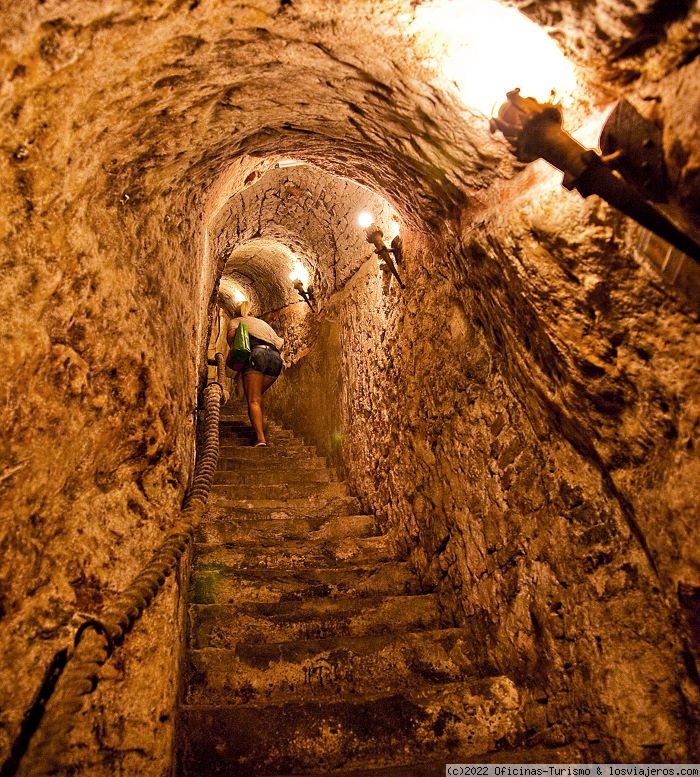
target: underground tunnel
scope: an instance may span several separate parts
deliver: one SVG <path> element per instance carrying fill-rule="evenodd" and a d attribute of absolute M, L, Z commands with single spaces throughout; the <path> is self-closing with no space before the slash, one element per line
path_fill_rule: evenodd
<path fill-rule="evenodd" d="M 698 402 L 698 243 L 700 239 L 700 66 L 697 59 L 700 6 L 692 0 L 356 0 L 293 0 L 228 3 L 221 0 L 46 0 L 3 5 L 0 18 L 1 104 L 2 376 L 0 488 L 0 761 L 3 775 L 375 774 L 433 777 L 455 756 L 472 763 L 691 763 L 698 760 Z M 184 525 L 182 506 L 201 455 L 207 384 L 222 387 L 221 460 L 227 455 L 224 431 L 246 423 L 238 380 L 212 366 L 241 298 L 284 338 L 282 375 L 264 398 L 271 443 L 237 493 L 244 511 L 260 498 L 276 522 L 308 520 L 308 540 L 327 553 L 285 556 L 295 575 L 326 575 L 336 593 L 357 547 L 381 548 L 383 568 L 407 570 L 386 622 L 371 613 L 389 606 L 369 583 L 350 605 L 370 608 L 334 637 L 352 672 L 298 660 L 282 705 L 261 680 L 239 682 L 231 730 L 203 703 L 188 705 L 182 678 L 188 671 L 187 622 L 204 589 L 196 553 L 210 553 L 209 574 L 232 580 L 285 549 L 242 529 L 241 569 L 230 572 L 210 544 L 214 530 L 227 537 L 223 482 L 216 479 L 201 526 Z M 69 709 L 70 727 L 52 743 L 49 712 L 40 723 L 43 680 L 59 673 L 77 633 L 105 634 L 104 617 L 173 531 L 189 538 L 157 595 Z M 579 187 L 576 176 L 522 150 L 523 127 L 498 111 L 507 95 L 537 99 L 536 122 L 547 116 L 586 149 L 585 164 L 624 183 L 662 222 Z M 284 472 L 284 445 L 303 459 L 298 466 L 335 480 L 275 502 L 269 473 Z M 260 749 L 236 762 L 196 765 L 193 749 L 221 752 L 244 735 Z M 367 621 L 374 641 L 394 636 L 384 665 L 352 630 Z M 268 607 L 250 587 L 240 601 L 241 630 Z M 276 669 L 262 647 L 283 640 L 259 636 L 255 673 Z M 183 719 L 212 739 L 182 748 Z M 317 492 L 328 496 L 333 529 L 319 525 Z M 388 246 L 401 251 L 378 253 L 363 212 Z M 374 532 L 352 545 L 352 521 Z M 396 637 L 391 624 L 411 617 L 415 626 Z M 337 721 L 312 693 L 320 683 Z M 309 639 L 325 638 L 333 626 L 320 623 Z M 207 626 L 222 643 L 225 623 Z M 431 603 L 427 617 L 408 601 Z"/>

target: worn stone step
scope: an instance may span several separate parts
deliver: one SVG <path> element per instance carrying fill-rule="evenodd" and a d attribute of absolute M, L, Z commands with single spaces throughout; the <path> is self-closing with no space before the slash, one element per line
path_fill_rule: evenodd
<path fill-rule="evenodd" d="M 217 493 L 211 493 L 208 504 L 218 515 L 222 512 L 236 512 L 242 517 L 246 514 L 269 512 L 283 513 L 289 516 L 316 516 L 347 515 L 362 512 L 359 502 L 355 497 L 345 496 L 324 497 L 312 496 L 305 498 L 260 498 L 256 499 L 248 498 L 233 499 Z"/>
<path fill-rule="evenodd" d="M 493 751 L 485 753 L 464 753 L 454 752 L 450 754 L 450 763 L 478 764 L 482 763 L 511 765 L 516 764 L 561 764 L 582 763 L 583 756 L 580 747 L 569 745 L 557 747 L 526 746 L 515 749 L 499 746 Z M 404 766 L 389 766 L 372 768 L 313 771 L 296 772 L 292 774 L 269 773 L 264 777 L 445 777 L 447 761 L 443 758 L 438 761 L 431 760 Z"/>
<path fill-rule="evenodd" d="M 220 444 L 245 445 L 249 445 L 253 443 L 255 439 L 255 433 L 251 428 L 243 429 L 220 429 L 219 438 Z M 269 428 L 264 435 L 268 444 L 275 443 L 279 445 L 296 444 L 303 445 L 304 441 L 288 432 L 269 430 Z"/>
<path fill-rule="evenodd" d="M 339 598 L 420 593 L 417 580 L 406 562 L 390 562 L 379 566 L 352 566 L 332 568 L 288 570 L 239 570 L 228 568 L 201 569 L 194 572 L 191 579 L 190 602 L 196 604 L 264 602 L 297 601 L 326 597 Z"/>
<path fill-rule="evenodd" d="M 193 648 L 232 648 L 240 642 L 284 642 L 346 636 L 354 637 L 435 628 L 439 625 L 440 617 L 435 594 L 413 596 L 376 597 L 364 599 L 324 599 L 268 604 L 251 603 L 246 605 L 190 605 L 190 643 Z"/>
<path fill-rule="evenodd" d="M 199 525 L 195 537 L 196 543 L 223 544 L 237 542 L 256 544 L 308 538 L 314 540 L 377 536 L 376 522 L 373 516 L 361 515 L 322 517 L 286 517 L 272 513 L 264 518 L 240 518 L 238 514 L 223 516 L 214 520 L 206 519 Z"/>
<path fill-rule="evenodd" d="M 269 469 L 279 466 L 297 467 L 302 470 L 318 466 L 323 467 L 327 466 L 326 460 L 320 457 L 313 451 L 304 452 L 300 455 L 298 451 L 277 447 L 256 448 L 252 446 L 226 449 L 220 448 L 217 469 L 222 470 L 233 468 L 248 468 L 252 471 L 260 469 Z"/>
<path fill-rule="evenodd" d="M 253 447 L 254 437 L 252 430 L 248 433 L 220 433 L 219 440 L 220 446 L 232 448 L 245 447 Z M 307 446 L 301 438 L 294 437 L 284 434 L 267 433 L 266 438 L 269 447 L 288 447 L 303 451 Z"/>
<path fill-rule="evenodd" d="M 240 704 L 281 703 L 285 701 L 319 701 L 395 692 L 408 688 L 426 688 L 436 682 L 454 682 L 466 678 L 472 670 L 469 658 L 466 632 L 460 629 L 409 631 L 402 634 L 390 633 L 358 637 L 351 636 L 277 643 L 262 641 L 240 644 L 233 648 L 205 647 L 188 651 L 185 662 L 184 677 L 185 701 L 189 704 Z"/>
<path fill-rule="evenodd" d="M 287 499 L 340 497 L 347 495 L 347 488 L 344 482 L 306 482 L 302 480 L 297 482 L 261 484 L 256 485 L 248 484 L 216 484 L 212 486 L 211 493 L 231 500 L 242 499 L 256 500 L 261 499 L 275 499 L 282 500 Z"/>
<path fill-rule="evenodd" d="M 251 423 L 246 409 L 243 413 L 238 413 L 233 415 L 224 413 L 220 414 L 220 424 L 222 427 L 241 428 L 251 428 Z M 282 429 L 286 431 L 291 431 L 287 428 L 274 420 L 265 419 L 265 428 L 278 429 Z"/>
<path fill-rule="evenodd" d="M 446 762 L 442 760 L 438 762 L 425 762 L 408 766 L 397 766 L 370 768 L 364 768 L 360 770 L 338 770 L 318 772 L 309 772 L 281 775 L 277 774 L 273 775 L 269 773 L 263 777 L 446 777 Z M 463 759 L 455 762 L 464 763 Z M 517 763 L 513 761 L 507 763 Z M 542 761 L 537 763 L 546 763 Z"/>
<path fill-rule="evenodd" d="M 220 441 L 219 453 L 221 458 L 246 458 L 250 460 L 262 462 L 273 462 L 281 458 L 295 459 L 303 461 L 308 457 L 313 457 L 317 455 L 315 450 L 298 441 L 278 442 L 273 439 L 268 440 L 265 447 L 256 447 L 252 440 L 248 442 L 236 442 L 224 439 Z"/>
<path fill-rule="evenodd" d="M 429 690 L 411 690 L 354 701 L 291 703 L 276 705 L 243 705 L 226 707 L 186 706 L 181 709 L 181 721 L 188 736 L 179 740 L 179 761 L 188 777 L 238 777 L 270 774 L 301 773 L 305 770 L 364 769 L 386 766 L 411 765 L 420 760 L 446 758 L 452 754 L 473 755 L 494 750 L 498 741 L 513 742 L 524 734 L 520 697 L 510 679 L 499 677 L 468 683 L 464 682 L 437 685 Z"/>
<path fill-rule="evenodd" d="M 327 483 L 333 480 L 331 471 L 325 468 L 304 469 L 288 466 L 284 469 L 277 466 L 271 467 L 261 468 L 252 471 L 245 469 L 230 470 L 224 471 L 218 470 L 214 477 L 213 485 L 278 485 L 290 482 L 303 483 Z"/>
<path fill-rule="evenodd" d="M 328 519 L 358 514 L 361 512 L 358 499 L 346 496 L 332 499 L 300 500 L 272 500 L 271 504 L 259 504 L 268 500 L 256 500 L 252 502 L 247 500 L 227 500 L 220 497 L 212 497 L 207 505 L 207 520 L 215 520 L 232 517 L 242 520 L 252 519 L 259 520 L 278 520 L 286 518 L 317 518 Z"/>
<path fill-rule="evenodd" d="M 279 448 L 261 449 L 268 452 L 266 456 L 259 455 L 260 449 L 243 449 L 236 451 L 225 451 L 226 456 L 220 454 L 217 466 L 217 473 L 232 470 L 243 471 L 248 473 L 265 472 L 272 470 L 283 472 L 305 472 L 317 470 L 325 470 L 335 476 L 335 470 L 329 466 L 325 458 L 315 455 L 299 457 Z M 252 456 L 248 455 L 248 452 L 253 450 L 257 452 Z"/>
<path fill-rule="evenodd" d="M 228 568 L 232 570 L 265 569 L 289 570 L 330 567 L 334 568 L 352 565 L 380 564 L 393 559 L 393 552 L 385 536 L 374 536 L 363 538 L 344 538 L 336 540 L 291 540 L 283 543 L 249 544 L 195 544 L 193 566 L 194 570 Z"/>

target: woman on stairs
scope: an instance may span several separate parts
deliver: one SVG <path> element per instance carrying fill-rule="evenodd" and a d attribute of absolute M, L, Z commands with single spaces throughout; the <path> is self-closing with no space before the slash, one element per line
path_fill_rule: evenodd
<path fill-rule="evenodd" d="M 250 315 L 251 302 L 245 300 L 239 304 L 236 316 L 230 321 L 227 331 L 227 340 L 230 347 L 233 343 L 236 331 L 241 323 L 245 324 L 248 328 L 251 350 L 250 356 L 242 371 L 242 380 L 248 407 L 248 413 L 256 438 L 255 447 L 266 446 L 263 412 L 263 395 L 275 381 L 281 372 L 283 366 L 280 351 L 284 341 L 265 321 Z"/>

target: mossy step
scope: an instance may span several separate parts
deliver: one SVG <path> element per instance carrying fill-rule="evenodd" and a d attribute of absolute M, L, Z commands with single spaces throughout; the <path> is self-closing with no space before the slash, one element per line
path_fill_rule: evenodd
<path fill-rule="evenodd" d="M 292 540 L 281 543 L 273 542 L 254 544 L 197 544 L 194 549 L 193 566 L 195 570 L 228 568 L 234 571 L 257 569 L 299 570 L 313 568 L 333 568 L 355 565 L 379 564 L 393 559 L 393 552 L 384 536 L 373 537 L 312 540 Z"/>
<path fill-rule="evenodd" d="M 274 466 L 274 462 L 279 459 L 293 459 L 300 462 L 317 456 L 317 451 L 297 441 L 279 443 L 273 440 L 268 440 L 267 445 L 258 447 L 254 445 L 252 440 L 248 442 L 234 443 L 232 441 L 222 440 L 219 447 L 219 458 L 233 458 L 261 463 L 270 463 L 270 466 Z"/>
<path fill-rule="evenodd" d="M 438 762 L 416 764 L 411 766 L 396 766 L 372 768 L 364 768 L 360 770 L 340 771 L 307 772 L 283 775 L 275 774 L 268 774 L 263 777 L 446 777 L 446 762 L 442 760 Z M 465 761 L 457 759 L 454 763 L 464 763 Z"/>
<path fill-rule="evenodd" d="M 303 479 L 291 482 L 260 484 L 214 484 L 210 493 L 230 499 L 285 499 L 338 497 L 347 495 L 347 488 L 344 482 L 308 482 Z"/>
<path fill-rule="evenodd" d="M 218 463 L 218 470 L 228 469 L 232 466 L 250 467 L 251 469 L 260 468 L 271 468 L 284 465 L 294 465 L 302 469 L 317 465 L 327 466 L 326 460 L 318 456 L 314 450 L 308 449 L 289 449 L 272 445 L 258 448 L 253 446 L 220 447 Z"/>
<path fill-rule="evenodd" d="M 197 570 L 193 573 L 191 581 L 190 602 L 194 604 L 300 601 L 326 597 L 341 598 L 420 593 L 416 578 L 405 562 L 384 563 L 378 568 L 374 565 L 365 567 L 355 566 L 316 569 L 282 570 L 259 569 L 255 570 L 243 570 L 221 567 Z"/>
<path fill-rule="evenodd" d="M 263 518 L 238 517 L 238 514 L 227 515 L 214 519 L 205 519 L 198 527 L 195 538 L 198 543 L 223 544 L 236 542 L 254 544 L 292 540 L 312 539 L 313 540 L 377 536 L 376 522 L 373 516 L 361 515 L 322 517 L 290 517 L 271 513 Z"/>
<path fill-rule="evenodd" d="M 410 687 L 426 689 L 436 682 L 455 682 L 467 678 L 472 669 L 468 654 L 468 635 L 461 629 L 437 629 L 354 637 L 339 637 L 278 643 L 264 642 L 240 644 L 233 649 L 209 647 L 187 651 L 185 663 L 185 703 L 190 704 L 240 704 L 281 703 L 285 701 L 336 701 L 341 698 L 356 698 L 377 693 L 393 693 Z"/>
<path fill-rule="evenodd" d="M 313 449 L 305 444 L 303 440 L 282 435 L 277 436 L 273 434 L 266 436 L 266 441 L 267 445 L 255 449 L 263 452 L 266 450 L 277 448 L 283 448 L 293 450 L 299 453 L 303 453 L 307 451 L 313 452 Z M 220 448 L 234 450 L 250 448 L 255 448 L 255 438 L 251 431 L 251 435 L 220 435 L 219 440 Z"/>
<path fill-rule="evenodd" d="M 495 750 L 487 753 L 465 753 L 453 752 L 449 754 L 449 762 L 443 758 L 438 761 L 431 760 L 404 766 L 391 766 L 345 770 L 304 771 L 291 774 L 269 773 L 263 777 L 446 777 L 446 763 L 464 764 L 560 764 L 583 763 L 584 755 L 579 747 L 568 745 L 559 747 L 527 746 L 515 749 L 499 747 Z"/>
<path fill-rule="evenodd" d="M 191 605 L 189 610 L 190 620 L 190 646 L 194 649 L 207 647 L 232 649 L 240 642 L 284 642 L 345 636 L 356 637 L 437 628 L 440 620 L 435 594 L 411 596 L 374 597 L 361 600 L 353 599 L 322 599 L 271 604 L 217 605 Z"/>
<path fill-rule="evenodd" d="M 178 743 L 178 759 L 185 777 L 252 777 L 256 775 L 298 773 L 304 770 L 365 769 L 388 766 L 411 765 L 420 760 L 447 758 L 455 752 L 468 756 L 495 750 L 497 742 L 514 742 L 524 735 L 520 697 L 510 679 L 499 677 L 480 681 L 439 684 L 428 690 L 411 690 L 350 701 L 293 703 L 276 705 L 186 706 L 179 711 L 183 732 Z"/>
<path fill-rule="evenodd" d="M 315 455 L 300 457 L 278 448 L 261 449 L 267 451 L 267 455 L 263 456 L 259 454 L 260 449 L 251 448 L 240 451 L 227 451 L 225 456 L 220 453 L 217 465 L 217 472 L 227 472 L 233 470 L 247 473 L 268 472 L 272 470 L 282 472 L 305 472 L 317 470 L 325 470 L 335 477 L 335 470 L 329 466 L 325 458 Z M 246 454 L 251 450 L 255 450 L 256 454 L 252 456 Z"/>
<path fill-rule="evenodd" d="M 221 444 L 229 443 L 235 445 L 251 445 L 255 439 L 255 435 L 252 429 L 220 429 L 219 440 Z M 303 445 L 304 443 L 302 439 L 295 437 L 290 432 L 266 430 L 265 438 L 268 443 L 288 444 L 296 444 Z"/>
<path fill-rule="evenodd" d="M 274 512 L 283 513 L 289 516 L 316 516 L 349 515 L 361 512 L 359 501 L 355 497 L 347 496 L 311 496 L 304 498 L 246 498 L 234 499 L 218 493 L 211 493 L 209 498 L 208 507 L 220 514 L 224 512 L 237 512 L 241 518 L 248 514 L 260 514 L 264 512 Z"/>
<path fill-rule="evenodd" d="M 213 485 L 279 485 L 291 482 L 302 483 L 326 483 L 331 482 L 333 473 L 328 469 L 319 467 L 311 469 L 304 469 L 294 466 L 281 467 L 275 466 L 249 471 L 244 469 L 217 471 L 214 477 Z"/>

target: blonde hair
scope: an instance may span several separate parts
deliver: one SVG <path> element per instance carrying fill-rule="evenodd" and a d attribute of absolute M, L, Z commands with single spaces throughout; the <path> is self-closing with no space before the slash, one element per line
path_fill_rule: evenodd
<path fill-rule="evenodd" d="M 249 315 L 251 308 L 251 304 L 249 300 L 243 300 L 238 307 L 237 313 L 237 317 L 244 317 Z"/>

